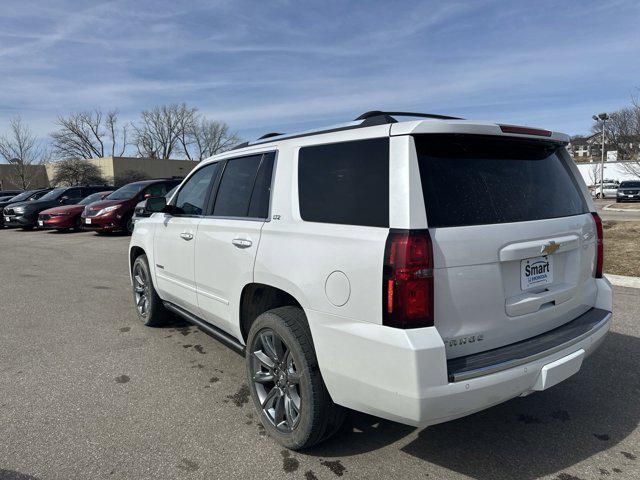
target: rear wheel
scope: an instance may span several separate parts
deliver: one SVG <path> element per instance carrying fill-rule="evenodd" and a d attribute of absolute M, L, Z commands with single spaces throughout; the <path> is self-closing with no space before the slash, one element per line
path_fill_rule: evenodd
<path fill-rule="evenodd" d="M 169 322 L 170 314 L 165 308 L 152 283 L 147 257 L 144 254 L 137 257 L 134 262 L 132 268 L 133 294 L 137 316 L 142 320 L 145 325 L 155 327 L 164 325 Z"/>
<path fill-rule="evenodd" d="M 285 447 L 296 450 L 310 447 L 328 438 L 336 432 L 344 418 L 344 409 L 333 403 L 321 377 L 310 333 L 305 316 L 301 309 L 294 307 L 280 307 L 264 313 L 255 320 L 248 335 L 246 365 L 251 394 L 262 423 L 269 434 Z"/>
<path fill-rule="evenodd" d="M 74 223 L 73 230 L 77 232 L 81 231 L 82 229 L 82 220 L 79 216 Z"/>

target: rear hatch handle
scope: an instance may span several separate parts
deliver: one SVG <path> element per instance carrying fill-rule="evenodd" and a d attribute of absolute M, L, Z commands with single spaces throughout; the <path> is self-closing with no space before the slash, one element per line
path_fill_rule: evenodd
<path fill-rule="evenodd" d="M 502 248 L 499 253 L 499 258 L 501 262 L 519 260 L 554 253 L 559 253 L 574 250 L 580 246 L 580 237 L 577 235 L 568 235 L 509 244 Z"/>

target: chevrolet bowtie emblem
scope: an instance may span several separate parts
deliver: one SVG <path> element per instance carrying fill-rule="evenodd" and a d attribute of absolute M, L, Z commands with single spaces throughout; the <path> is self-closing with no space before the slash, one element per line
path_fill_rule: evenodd
<path fill-rule="evenodd" d="M 541 254 L 545 254 L 546 255 L 551 254 L 555 252 L 559 249 L 561 245 L 553 241 L 551 241 L 545 245 L 541 247 Z"/>

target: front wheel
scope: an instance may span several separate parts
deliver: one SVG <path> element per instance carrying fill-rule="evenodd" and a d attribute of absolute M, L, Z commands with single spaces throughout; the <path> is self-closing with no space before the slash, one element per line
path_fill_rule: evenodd
<path fill-rule="evenodd" d="M 132 217 L 129 217 L 126 222 L 125 225 L 125 229 L 127 233 L 127 234 L 131 235 L 133 233 L 135 224 Z"/>
<path fill-rule="evenodd" d="M 165 308 L 152 283 L 147 257 L 144 254 L 137 257 L 134 262 L 132 267 L 133 295 L 137 314 L 139 318 L 145 325 L 156 327 L 164 325 L 168 322 L 170 315 Z"/>
<path fill-rule="evenodd" d="M 310 447 L 328 438 L 336 432 L 344 418 L 344 409 L 333 402 L 322 379 L 305 315 L 301 309 L 294 307 L 280 307 L 261 314 L 252 325 L 248 336 L 246 356 L 246 366 L 251 395 L 263 425 L 270 435 L 287 448 L 297 450 Z"/>

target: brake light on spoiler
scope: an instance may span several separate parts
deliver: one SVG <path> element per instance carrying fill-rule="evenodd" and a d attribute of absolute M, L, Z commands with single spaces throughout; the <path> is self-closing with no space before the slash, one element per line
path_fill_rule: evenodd
<path fill-rule="evenodd" d="M 552 135 L 552 132 L 547 130 L 533 128 L 520 126 L 510 125 L 498 125 L 503 133 L 521 134 L 526 135 L 531 135 L 549 137 Z"/>

